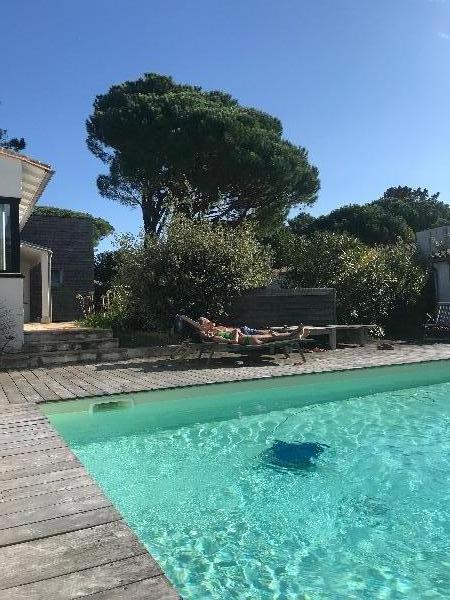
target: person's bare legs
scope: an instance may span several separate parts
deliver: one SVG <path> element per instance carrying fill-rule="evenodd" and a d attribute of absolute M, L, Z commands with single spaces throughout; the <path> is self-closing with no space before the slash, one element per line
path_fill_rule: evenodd
<path fill-rule="evenodd" d="M 281 333 L 273 332 L 272 336 L 268 336 L 273 340 L 294 339 L 303 339 L 309 335 L 309 330 L 302 325 L 289 332 Z M 267 337 L 265 336 L 258 336 L 261 337 Z"/>
<path fill-rule="evenodd" d="M 303 326 L 299 326 L 295 331 L 283 334 L 279 334 L 275 336 L 271 334 L 259 335 L 254 335 L 250 336 L 242 334 L 238 329 L 238 337 L 237 339 L 238 343 L 245 345 L 259 345 L 273 341 L 278 341 L 292 339 L 302 339 L 310 333 Z M 246 344 L 244 343 L 250 339 L 250 344 Z"/>

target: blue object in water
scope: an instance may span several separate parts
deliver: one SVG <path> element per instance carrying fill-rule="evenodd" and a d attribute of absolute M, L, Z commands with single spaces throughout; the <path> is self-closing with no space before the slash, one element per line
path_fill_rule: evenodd
<path fill-rule="evenodd" d="M 276 466 L 294 469 L 307 469 L 313 466 L 321 453 L 330 446 L 317 442 L 286 442 L 276 439 L 272 446 L 263 453 L 264 460 Z"/>

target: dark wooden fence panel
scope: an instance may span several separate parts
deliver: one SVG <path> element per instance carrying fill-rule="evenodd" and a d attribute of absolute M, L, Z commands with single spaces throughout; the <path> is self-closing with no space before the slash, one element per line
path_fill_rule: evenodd
<path fill-rule="evenodd" d="M 247 294 L 234 303 L 230 312 L 229 323 L 236 325 L 248 324 L 252 326 L 264 328 L 270 326 L 295 325 L 301 323 L 319 326 L 336 324 L 336 294 L 334 289 L 322 288 L 280 289 L 265 288 L 263 289 L 255 290 Z"/>

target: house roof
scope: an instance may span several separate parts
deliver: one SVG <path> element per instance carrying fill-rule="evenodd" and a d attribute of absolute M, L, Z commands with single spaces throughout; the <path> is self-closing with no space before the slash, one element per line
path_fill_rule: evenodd
<path fill-rule="evenodd" d="M 48 253 L 53 253 L 53 251 L 49 248 L 36 244 L 24 241 L 21 241 L 20 246 L 22 248 L 31 249 L 33 250 L 44 251 Z"/>
<path fill-rule="evenodd" d="M 34 206 L 54 173 L 54 170 L 48 165 L 25 155 L 17 153 L 8 149 L 0 148 L 0 157 L 4 156 L 11 159 L 22 162 L 22 179 L 21 184 L 22 190 L 22 194 L 19 206 L 19 220 L 20 230 L 24 226 Z"/>

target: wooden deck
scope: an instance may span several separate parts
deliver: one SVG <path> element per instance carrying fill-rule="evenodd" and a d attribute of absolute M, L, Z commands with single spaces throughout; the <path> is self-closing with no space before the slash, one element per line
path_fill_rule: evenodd
<path fill-rule="evenodd" d="M 163 574 L 161 568 L 148 553 L 117 512 L 31 400 L 45 393 L 42 385 L 30 374 L 19 376 L 14 373 L 9 384 L 3 376 L 3 404 L 1 408 L 0 439 L 0 450 L 2 457 L 0 468 L 0 600 L 54 600 L 86 597 L 91 599 L 148 598 L 174 599 L 179 597 Z M 14 402 L 6 406 L 5 398 Z M 33 383 L 38 390 L 31 393 Z"/>
<path fill-rule="evenodd" d="M 207 370 L 197 363 L 170 364 L 163 360 L 131 360 L 116 364 L 83 365 L 0 373 L 0 566 L 0 600 L 66 600 L 83 597 L 93 600 L 146 599 L 172 600 L 179 597 L 159 567 L 40 411 L 38 405 L 42 402 L 100 395 L 273 376 L 429 360 L 450 359 L 450 344 L 439 344 L 432 346 L 402 346 L 393 351 L 382 352 L 373 347 L 338 351 L 308 356 L 306 366 L 290 362 L 283 365 L 242 366 L 233 359 L 218 359 Z"/>

